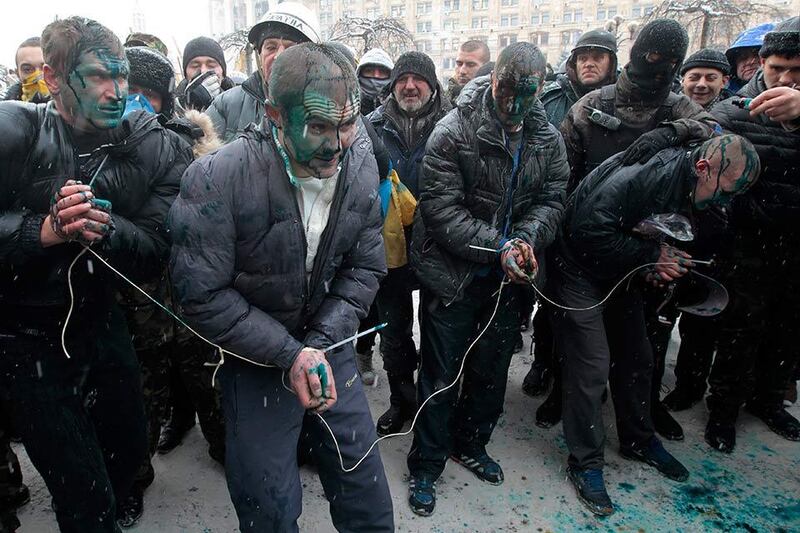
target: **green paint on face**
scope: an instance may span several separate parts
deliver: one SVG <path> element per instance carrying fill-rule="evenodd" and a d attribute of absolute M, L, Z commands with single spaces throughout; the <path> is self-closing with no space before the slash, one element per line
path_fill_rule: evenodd
<path fill-rule="evenodd" d="M 711 143 L 707 143 L 701 148 L 700 157 L 709 161 L 718 154 L 720 162 L 715 176 L 711 176 L 711 169 L 709 168 L 709 179 L 715 179 L 715 189 L 709 198 L 695 198 L 695 206 L 702 211 L 712 205 L 725 206 L 730 204 L 733 196 L 744 193 L 752 185 L 760 168 L 760 164 L 757 154 L 750 148 L 733 146 L 735 138 L 731 136 L 724 136 Z M 743 159 L 744 163 L 741 173 L 734 179 L 725 176 L 730 170 L 734 162 L 734 151 L 736 156 Z M 729 189 L 723 188 L 722 183 L 733 181 L 733 186 Z"/>
<path fill-rule="evenodd" d="M 358 115 L 359 106 L 358 93 L 350 94 L 344 106 L 324 95 L 309 88 L 304 93 L 303 103 L 292 107 L 283 112 L 283 138 L 285 149 L 293 163 L 301 167 L 310 175 L 322 178 L 331 177 L 338 168 L 342 153 L 349 145 L 356 128 L 355 122 Z"/>
<path fill-rule="evenodd" d="M 92 50 L 81 55 L 77 63 L 69 74 L 67 84 L 70 90 L 65 96 L 65 104 L 78 123 L 86 123 L 92 128 L 102 130 L 114 128 L 120 123 L 128 93 L 127 82 L 129 67 L 126 59 L 112 54 L 105 50 Z"/>
<path fill-rule="evenodd" d="M 541 82 L 541 77 L 531 75 L 517 79 L 510 77 L 498 80 L 495 96 L 495 105 L 502 122 L 513 124 L 521 124 L 534 105 Z"/>

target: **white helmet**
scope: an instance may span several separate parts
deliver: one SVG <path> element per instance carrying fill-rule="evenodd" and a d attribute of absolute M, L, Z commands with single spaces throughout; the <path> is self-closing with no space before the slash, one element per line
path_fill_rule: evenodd
<path fill-rule="evenodd" d="M 258 52 L 260 50 L 260 46 L 266 38 L 273 37 L 268 33 L 274 33 L 276 37 L 284 38 L 298 42 L 310 41 L 316 43 L 321 42 L 320 31 L 320 26 L 317 16 L 308 7 L 296 2 L 281 2 L 270 11 L 249 31 L 248 40 Z"/>

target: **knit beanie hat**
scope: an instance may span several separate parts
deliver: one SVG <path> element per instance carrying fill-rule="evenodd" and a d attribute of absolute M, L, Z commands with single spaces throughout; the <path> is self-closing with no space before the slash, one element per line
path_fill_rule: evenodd
<path fill-rule="evenodd" d="M 422 52 L 414 51 L 404 53 L 400 56 L 394 66 L 390 85 L 392 89 L 399 78 L 405 74 L 414 74 L 423 78 L 428 84 L 433 92 L 437 87 L 437 81 L 434 63 L 430 57 Z"/>
<path fill-rule="evenodd" d="M 197 37 L 186 44 L 182 58 L 183 62 L 183 73 L 186 77 L 186 69 L 193 58 L 205 56 L 213 58 L 221 65 L 223 72 L 223 77 L 227 75 L 227 67 L 223 51 L 220 45 L 213 39 L 206 37 Z"/>
<path fill-rule="evenodd" d="M 363 67 L 370 66 L 376 66 L 384 68 L 391 73 L 394 68 L 394 63 L 387 52 L 379 48 L 374 48 L 367 51 L 361 58 L 358 64 L 358 69 L 357 73 L 359 76 Z"/>
<path fill-rule="evenodd" d="M 666 58 L 676 58 L 682 61 L 685 57 L 689 42 L 688 34 L 681 24 L 674 20 L 668 19 L 656 19 L 645 25 L 631 48 L 630 57 L 631 62 L 644 60 L 644 56 L 651 52 L 657 53 Z"/>
<path fill-rule="evenodd" d="M 771 55 L 780 55 L 786 57 L 793 58 L 800 55 L 800 16 L 795 16 L 779 23 L 775 26 L 774 30 L 766 34 L 764 38 L 764 43 L 759 52 L 760 57 L 765 58 Z"/>
<path fill-rule="evenodd" d="M 130 68 L 128 80 L 130 85 L 135 85 L 149 89 L 159 94 L 162 99 L 162 105 L 161 114 L 171 118 L 173 110 L 173 94 L 175 87 L 175 78 L 172 64 L 165 56 L 153 48 L 141 46 L 125 49 Z"/>
<path fill-rule="evenodd" d="M 730 75 L 731 71 L 731 67 L 724 53 L 716 50 L 706 48 L 698 51 L 688 57 L 681 67 L 680 74 L 683 75 L 688 71 L 694 68 L 713 68 L 721 71 L 723 75 Z"/>

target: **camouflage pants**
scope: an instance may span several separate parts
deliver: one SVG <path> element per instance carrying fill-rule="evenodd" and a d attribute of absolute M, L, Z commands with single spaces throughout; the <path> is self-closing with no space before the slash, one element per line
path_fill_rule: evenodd
<path fill-rule="evenodd" d="M 155 453 L 161 429 L 169 417 L 170 401 L 170 369 L 176 370 L 198 415 L 202 432 L 209 445 L 220 450 L 224 449 L 224 421 L 221 413 L 219 392 L 212 386 L 211 381 L 214 368 L 204 364 L 216 361 L 214 349 L 200 339 L 192 338 L 183 341 L 170 342 L 155 348 L 141 350 L 137 352 L 142 369 L 142 380 L 145 411 L 148 422 L 148 441 L 150 457 Z M 154 474 L 149 458 L 143 464 L 137 477 L 137 483 L 145 487 L 152 483 Z"/>

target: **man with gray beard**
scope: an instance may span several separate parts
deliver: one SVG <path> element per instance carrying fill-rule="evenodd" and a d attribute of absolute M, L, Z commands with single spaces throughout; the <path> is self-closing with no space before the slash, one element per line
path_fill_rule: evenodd
<path fill-rule="evenodd" d="M 413 51 L 402 54 L 395 63 L 390 84 L 391 94 L 385 103 L 368 116 L 388 151 L 392 166 L 402 182 L 414 196 L 418 198 L 418 171 L 428 138 L 437 122 L 450 110 L 450 104 L 436 78 L 434 63 L 425 53 Z M 378 435 L 385 435 L 399 431 L 405 422 L 413 417 L 416 410 L 416 394 L 413 375 L 418 363 L 417 349 L 412 337 L 413 315 L 412 292 L 419 287 L 410 267 L 389 268 L 375 300 L 381 321 L 389 324 L 381 331 L 381 352 L 390 387 L 390 408 L 377 420 Z M 411 226 L 405 228 L 406 242 L 410 242 Z"/>

